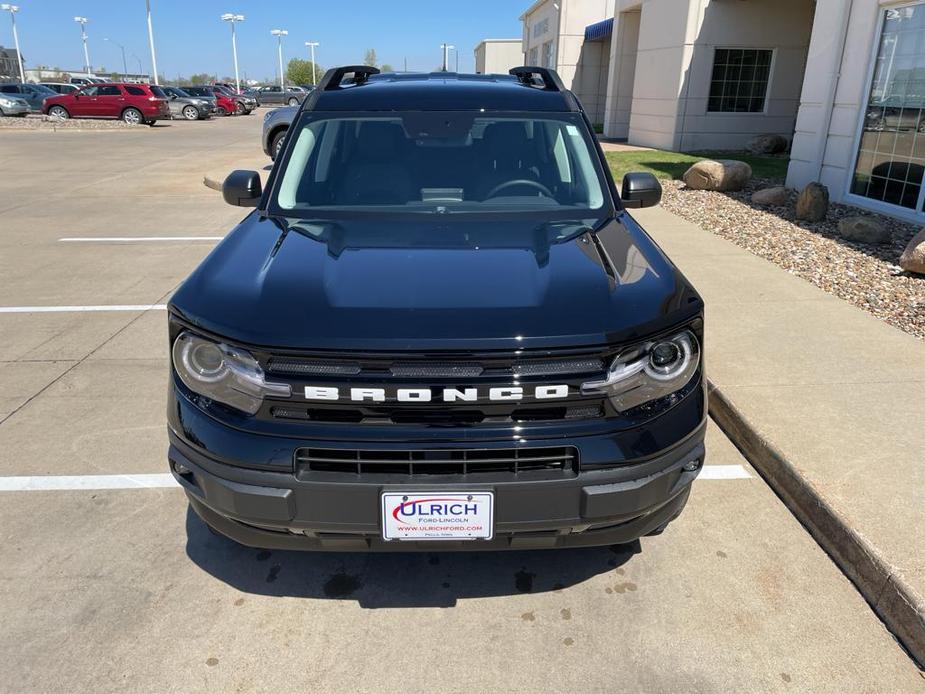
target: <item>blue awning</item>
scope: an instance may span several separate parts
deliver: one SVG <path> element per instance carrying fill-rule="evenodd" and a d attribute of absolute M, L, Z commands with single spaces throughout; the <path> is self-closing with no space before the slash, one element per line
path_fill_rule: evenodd
<path fill-rule="evenodd" d="M 584 37 L 585 41 L 596 41 L 605 39 L 611 36 L 613 30 L 614 18 L 610 18 L 586 27 Z"/>

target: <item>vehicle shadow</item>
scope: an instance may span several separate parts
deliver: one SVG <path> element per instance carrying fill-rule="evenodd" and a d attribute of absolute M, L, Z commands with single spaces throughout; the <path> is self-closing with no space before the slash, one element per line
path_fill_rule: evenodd
<path fill-rule="evenodd" d="M 459 599 L 557 591 L 578 584 L 622 565 L 642 550 L 639 542 L 611 547 L 501 552 L 338 553 L 258 550 L 241 546 L 226 538 L 213 534 L 189 507 L 186 520 L 187 536 L 186 552 L 190 559 L 206 572 L 240 591 L 259 595 L 341 600 L 354 600 L 363 608 L 430 607 L 454 607 Z"/>

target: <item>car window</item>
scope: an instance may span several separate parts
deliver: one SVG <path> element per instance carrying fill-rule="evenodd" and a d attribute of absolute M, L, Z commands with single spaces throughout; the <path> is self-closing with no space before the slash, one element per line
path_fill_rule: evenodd
<path fill-rule="evenodd" d="M 601 210 L 606 203 L 606 185 L 591 135 L 580 114 L 489 114 L 458 112 L 407 112 L 387 116 L 329 114 L 307 113 L 293 130 L 297 132 L 275 194 L 275 204 L 284 211 L 323 209 L 390 208 L 397 211 L 448 213 L 518 211 Z"/>
<path fill-rule="evenodd" d="M 125 87 L 128 94 L 139 96 L 145 96 L 145 91 L 140 87 L 130 85 Z"/>
<path fill-rule="evenodd" d="M 0 85 L 0 92 L 5 93 L 19 93 L 19 88 L 15 85 Z"/>
<path fill-rule="evenodd" d="M 81 89 L 78 93 L 82 96 L 97 96 L 98 87 L 94 86 L 88 86 Z"/>
<path fill-rule="evenodd" d="M 121 96 L 121 91 L 119 87 L 114 85 L 106 85 L 98 87 L 97 96 Z"/>
<path fill-rule="evenodd" d="M 149 88 L 152 94 L 156 97 L 161 98 L 165 98 L 166 96 L 165 92 L 157 85 L 150 85 Z"/>

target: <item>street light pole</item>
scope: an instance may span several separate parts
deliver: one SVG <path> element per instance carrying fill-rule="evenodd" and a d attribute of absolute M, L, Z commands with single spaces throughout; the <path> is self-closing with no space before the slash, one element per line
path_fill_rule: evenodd
<path fill-rule="evenodd" d="M 312 67 L 312 83 L 317 85 L 316 71 L 315 62 L 315 47 L 319 45 L 319 42 L 305 42 L 305 45 L 310 48 Z"/>
<path fill-rule="evenodd" d="M 159 85 L 158 77 L 158 73 L 156 61 L 156 56 L 153 33 L 150 4 L 150 0 L 146 0 L 147 21 L 149 41 L 151 54 L 153 75 L 153 81 L 155 85 Z"/>
<path fill-rule="evenodd" d="M 108 38 L 104 38 L 104 41 L 113 43 L 118 46 L 121 50 L 123 66 L 123 76 L 127 74 L 127 64 L 126 59 L 125 48 L 122 44 L 112 40 Z"/>
<path fill-rule="evenodd" d="M 234 65 L 236 90 L 240 93 L 240 84 L 238 62 L 236 48 L 236 42 L 235 23 L 245 19 L 244 15 L 231 13 L 226 13 L 221 15 L 221 19 L 230 23 L 231 25 L 232 44 Z"/>
<path fill-rule="evenodd" d="M 22 57 L 20 47 L 15 19 L 15 14 L 21 9 L 16 5 L 5 3 L 0 4 L 0 9 L 10 12 L 15 49 L 17 53 L 18 64 L 21 82 L 25 83 L 24 71 Z"/>
<path fill-rule="evenodd" d="M 89 20 L 85 17 L 79 16 L 75 16 L 73 20 L 81 25 L 81 34 L 85 59 L 85 67 L 87 76 L 90 76 L 92 70 L 89 57 L 87 41 L 87 35 L 85 29 L 85 25 Z"/>
<path fill-rule="evenodd" d="M 443 60 L 442 71 L 447 73 L 448 69 L 448 56 L 449 50 L 455 48 L 455 46 L 445 43 L 441 44 L 443 51 Z"/>
<path fill-rule="evenodd" d="M 283 70 L 282 48 L 281 45 L 282 37 L 288 35 L 288 31 L 280 29 L 273 29 L 270 34 L 277 36 L 278 40 L 278 55 L 279 65 L 280 83 L 281 91 L 285 91 L 285 78 Z"/>

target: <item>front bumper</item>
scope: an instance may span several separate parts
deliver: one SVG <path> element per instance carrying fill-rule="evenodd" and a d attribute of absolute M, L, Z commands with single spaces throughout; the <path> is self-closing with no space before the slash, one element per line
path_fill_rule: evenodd
<path fill-rule="evenodd" d="M 622 544 L 659 531 L 680 513 L 689 497 L 691 485 L 705 460 L 704 437 L 705 421 L 674 447 L 646 460 L 603 469 L 583 470 L 569 479 L 521 481 L 516 479 L 497 482 L 468 481 L 460 477 L 435 483 L 331 482 L 296 476 L 295 472 L 248 469 L 220 462 L 170 431 L 169 468 L 188 495 L 192 508 L 210 527 L 244 545 L 270 549 L 369 551 L 417 551 L 531 549 Z M 493 490 L 495 497 L 495 525 L 492 541 L 386 541 L 381 538 L 380 493 L 399 490 L 452 492 Z M 571 441 L 557 441 L 553 445 L 569 445 Z"/>
<path fill-rule="evenodd" d="M 0 106 L 0 109 L 5 116 L 14 116 L 28 114 L 31 110 L 28 104 L 21 104 L 15 103 L 11 106 Z"/>

